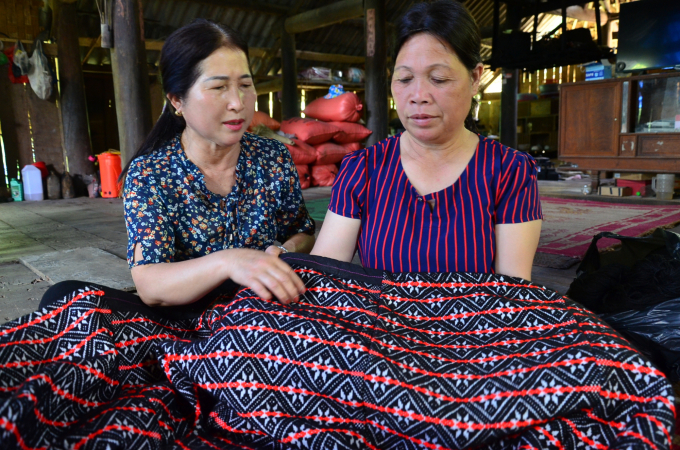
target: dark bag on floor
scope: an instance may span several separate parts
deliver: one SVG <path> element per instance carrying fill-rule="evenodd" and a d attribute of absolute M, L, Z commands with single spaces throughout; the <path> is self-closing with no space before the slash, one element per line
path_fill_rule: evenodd
<path fill-rule="evenodd" d="M 680 234 L 658 228 L 653 234 L 643 237 L 630 237 L 604 232 L 595 236 L 582 262 L 577 270 L 577 277 L 570 286 L 567 296 L 592 310 L 634 345 L 674 382 L 680 381 Z M 613 238 L 621 241 L 621 246 L 613 251 L 599 253 L 597 243 L 600 238 Z"/>
<path fill-rule="evenodd" d="M 672 382 L 680 382 L 680 298 L 664 302 L 641 311 L 634 310 L 612 314 L 606 314 L 599 316 L 613 328 L 618 331 L 634 345 L 658 367 L 661 371 L 665 373 Z"/>
<path fill-rule="evenodd" d="M 670 231 L 658 228 L 651 235 L 642 237 L 629 237 L 607 232 L 600 233 L 595 236 L 583 260 L 577 269 L 577 275 L 567 292 L 567 296 L 599 314 L 606 313 L 616 313 L 631 310 L 641 310 L 680 296 L 680 235 Z M 597 242 L 602 238 L 618 239 L 622 245 L 613 251 L 599 252 Z"/>

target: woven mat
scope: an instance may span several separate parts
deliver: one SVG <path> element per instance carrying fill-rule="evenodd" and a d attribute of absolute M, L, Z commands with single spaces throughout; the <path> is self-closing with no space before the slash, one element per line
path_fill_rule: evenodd
<path fill-rule="evenodd" d="M 585 200 L 561 199 L 542 197 L 541 202 L 544 218 L 538 249 L 539 252 L 579 259 L 585 255 L 594 235 L 606 231 L 628 236 L 642 236 L 659 227 L 668 228 L 680 222 L 680 208 L 673 206 L 639 205 L 608 203 Z M 620 242 L 616 240 L 604 238 L 598 241 L 598 248 L 602 250 Z"/>

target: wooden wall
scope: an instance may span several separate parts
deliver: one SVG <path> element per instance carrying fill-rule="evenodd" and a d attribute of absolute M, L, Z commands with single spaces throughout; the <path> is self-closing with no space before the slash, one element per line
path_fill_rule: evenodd
<path fill-rule="evenodd" d="M 39 99 L 28 84 L 14 84 L 10 82 L 6 72 L 2 71 L 0 75 L 0 121 L 5 151 L 8 178 L 18 178 L 17 165 L 23 167 L 36 161 L 42 161 L 52 166 L 61 174 L 65 169 L 62 142 L 61 121 L 60 112 L 57 106 L 55 92 L 50 100 L 43 100 Z M 0 164 L 2 184 L 4 184 L 4 172 Z"/>
<path fill-rule="evenodd" d="M 16 39 L 34 40 L 41 31 L 38 22 L 39 10 L 43 0 L 2 0 L 0 3 L 0 32 L 5 33 L 9 38 Z"/>
<path fill-rule="evenodd" d="M 40 100 L 28 84 L 14 84 L 9 81 L 8 66 L 1 66 L 0 71 L 0 121 L 8 174 L 4 173 L 3 165 L 0 161 L 0 191 L 5 191 L 5 175 L 9 178 L 19 178 L 17 166 L 21 167 L 41 160 L 61 173 L 65 170 L 62 141 L 61 120 L 57 100 L 56 85 L 51 100 Z M 13 39 L 34 40 L 41 30 L 38 24 L 38 17 L 41 0 L 0 0 L 0 31 Z M 55 68 L 54 58 L 48 57 L 53 68 Z"/>

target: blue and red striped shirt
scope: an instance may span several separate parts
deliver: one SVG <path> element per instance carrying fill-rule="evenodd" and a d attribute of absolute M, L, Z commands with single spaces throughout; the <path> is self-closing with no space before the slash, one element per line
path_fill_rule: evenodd
<path fill-rule="evenodd" d="M 329 209 L 336 214 L 362 220 L 357 243 L 362 266 L 393 272 L 468 272 L 493 273 L 496 243 L 495 224 L 519 223 L 542 219 L 537 182 L 535 161 L 528 155 L 502 145 L 496 141 L 481 137 L 475 153 L 457 181 L 443 190 L 421 196 L 410 183 L 402 167 L 399 145 L 400 134 L 384 140 L 369 148 L 358 150 L 345 157 L 333 186 Z M 436 203 L 433 209 L 427 202 L 432 200 Z"/>

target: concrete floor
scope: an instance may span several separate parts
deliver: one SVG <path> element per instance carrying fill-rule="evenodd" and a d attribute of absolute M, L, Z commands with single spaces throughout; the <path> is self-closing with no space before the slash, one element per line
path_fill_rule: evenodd
<path fill-rule="evenodd" d="M 49 288 L 50 283 L 19 262 L 19 258 L 51 252 L 86 247 L 92 247 L 104 250 L 125 261 L 126 255 L 127 237 L 123 219 L 123 207 L 121 199 L 103 199 L 78 198 L 74 199 L 0 204 L 0 324 L 36 310 L 43 293 Z M 532 272 L 532 281 L 564 293 L 575 276 L 576 266 L 565 270 L 551 269 L 535 266 Z M 578 196 L 584 180 L 573 182 L 539 182 L 541 194 L 553 196 Z M 330 198 L 330 188 L 312 188 L 302 192 L 308 201 Z M 317 232 L 322 222 L 317 221 Z"/>

